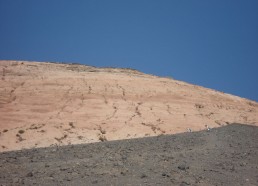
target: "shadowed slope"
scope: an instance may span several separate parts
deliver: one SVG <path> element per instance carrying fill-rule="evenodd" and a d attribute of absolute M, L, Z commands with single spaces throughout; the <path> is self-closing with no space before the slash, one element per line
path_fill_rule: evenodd
<path fill-rule="evenodd" d="M 258 180 L 257 176 L 258 168 L 258 127 L 244 125 L 235 124 L 206 131 L 154 137 L 89 144 L 26 150 L 0 153 L 0 184 L 29 185 L 35 184 L 38 185 L 142 185 L 230 185 L 258 185 Z"/>

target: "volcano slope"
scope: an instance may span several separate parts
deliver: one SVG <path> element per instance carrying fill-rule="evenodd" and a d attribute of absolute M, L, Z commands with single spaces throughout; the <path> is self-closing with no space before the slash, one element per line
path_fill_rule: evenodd
<path fill-rule="evenodd" d="M 206 125 L 213 128 L 223 126 L 232 123 L 243 123 L 258 126 L 258 103 L 235 96 L 168 78 L 163 78 L 145 74 L 131 69 L 98 68 L 76 64 L 66 64 L 19 61 L 0 61 L 0 152 L 39 147 L 57 146 L 72 144 L 77 144 L 144 137 L 165 134 L 172 134 L 184 132 L 189 128 L 193 131 L 204 130 Z"/>
<path fill-rule="evenodd" d="M 87 144 L 50 147 L 0 153 L 0 185 L 163 185 L 227 185 L 258 185 L 258 127 L 254 126 L 235 124 L 213 129 L 209 131 L 203 131 L 153 137 Z"/>

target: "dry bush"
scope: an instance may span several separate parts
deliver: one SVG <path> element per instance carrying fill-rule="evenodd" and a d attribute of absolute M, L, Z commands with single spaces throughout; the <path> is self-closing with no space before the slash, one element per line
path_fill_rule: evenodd
<path fill-rule="evenodd" d="M 100 135 L 99 138 L 99 140 L 103 142 L 108 140 L 106 138 L 104 135 Z"/>
<path fill-rule="evenodd" d="M 71 128 L 75 128 L 74 124 L 72 123 L 74 122 L 69 122 L 69 126 L 70 124 Z"/>
<path fill-rule="evenodd" d="M 18 133 L 20 134 L 22 134 L 26 131 L 22 130 L 19 130 Z"/>
<path fill-rule="evenodd" d="M 195 104 L 195 107 L 201 109 L 199 108 L 204 108 L 204 105 L 200 104 Z"/>
<path fill-rule="evenodd" d="M 106 131 L 104 129 L 100 128 L 99 131 L 100 129 L 101 134 L 106 134 Z"/>

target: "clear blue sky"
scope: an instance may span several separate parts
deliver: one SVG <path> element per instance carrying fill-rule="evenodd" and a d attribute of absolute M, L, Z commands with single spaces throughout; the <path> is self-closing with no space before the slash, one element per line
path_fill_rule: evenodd
<path fill-rule="evenodd" d="M 177 79 L 258 101 L 258 0 L 166 0 L 81 0 L 46 0 L 42 1 L 28 0 L 0 0 L 0 59 L 63 62 L 73 62 L 97 66 L 125 67 L 134 68 L 147 73 L 162 76 L 171 76 Z"/>

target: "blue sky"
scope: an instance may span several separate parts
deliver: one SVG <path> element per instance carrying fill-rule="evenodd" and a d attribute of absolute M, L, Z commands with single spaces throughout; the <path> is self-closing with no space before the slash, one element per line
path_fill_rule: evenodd
<path fill-rule="evenodd" d="M 176 79 L 203 86 L 258 101 L 258 0 L 197 0 L 164 0 L 160 1 L 144 0 L 78 0 L 74 1 L 62 0 L 46 0 L 42 1 L 28 0 L 0 0 L 0 59 L 63 62 L 74 62 L 96 66 L 121 67 L 135 68 L 146 73 L 162 76 L 170 76 Z"/>

